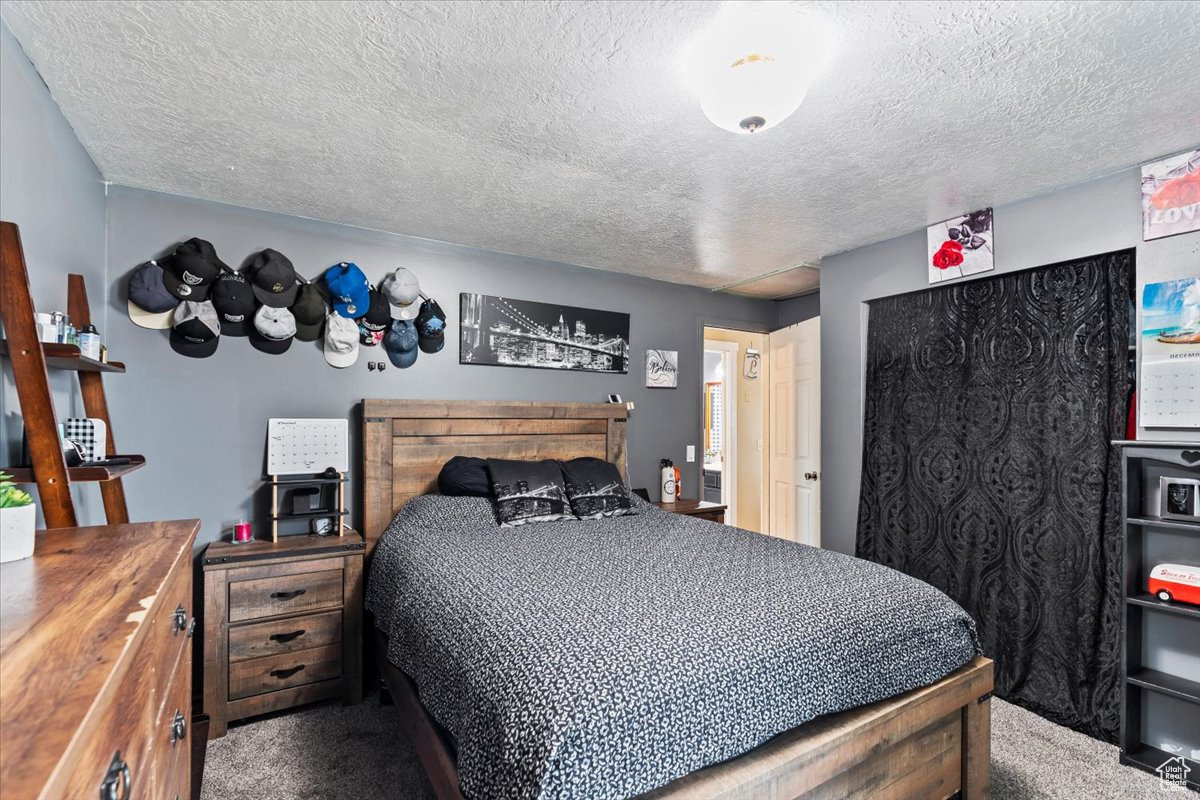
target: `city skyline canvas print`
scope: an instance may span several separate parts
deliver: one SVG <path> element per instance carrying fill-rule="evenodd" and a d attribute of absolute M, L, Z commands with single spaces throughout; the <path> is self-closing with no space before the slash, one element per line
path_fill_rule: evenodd
<path fill-rule="evenodd" d="M 470 293 L 461 293 L 460 364 L 470 364 L 616 373 L 628 373 L 630 316 L 622 313 Z"/>

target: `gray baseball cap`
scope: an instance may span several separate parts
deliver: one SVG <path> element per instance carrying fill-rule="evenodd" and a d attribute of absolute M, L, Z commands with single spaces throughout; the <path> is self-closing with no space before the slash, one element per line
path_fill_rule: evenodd
<path fill-rule="evenodd" d="M 173 325 L 170 335 L 170 344 L 173 350 L 181 355 L 196 358 L 205 358 L 214 354 L 219 344 L 220 324 L 218 315 L 212 303 L 206 301 L 182 301 L 175 310 L 173 317 Z"/>
<path fill-rule="evenodd" d="M 416 277 L 406 268 L 401 267 L 386 275 L 380 283 L 379 290 L 391 305 L 398 307 L 400 311 L 398 315 L 399 319 L 414 319 L 419 311 L 418 300 L 420 296 L 420 288 Z"/>
<path fill-rule="evenodd" d="M 332 312 L 326 317 L 325 330 L 324 354 L 327 363 L 336 368 L 343 368 L 351 366 L 356 362 L 359 352 L 359 333 L 358 324 L 353 320 L 340 315 L 336 312 Z"/>
<path fill-rule="evenodd" d="M 254 326 L 249 335 L 252 346 L 264 353 L 273 354 L 280 354 L 288 350 L 296 333 L 296 321 L 289 309 L 264 305 L 259 308 L 254 317 Z"/>

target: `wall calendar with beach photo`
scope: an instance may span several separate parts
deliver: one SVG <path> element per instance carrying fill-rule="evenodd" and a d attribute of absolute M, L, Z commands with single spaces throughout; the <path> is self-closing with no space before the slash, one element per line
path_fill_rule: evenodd
<path fill-rule="evenodd" d="M 630 315 L 621 313 L 462 292 L 460 296 L 461 307 L 460 363 L 467 364 L 539 368 L 615 373 L 628 373 Z"/>
<path fill-rule="evenodd" d="M 1142 298 L 1141 373 L 1138 389 L 1140 423 L 1143 427 L 1200 428 L 1200 277 L 1182 279 L 1145 285 Z"/>

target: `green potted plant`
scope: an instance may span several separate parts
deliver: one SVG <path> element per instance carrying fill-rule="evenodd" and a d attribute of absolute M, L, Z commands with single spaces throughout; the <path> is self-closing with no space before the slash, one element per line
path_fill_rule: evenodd
<path fill-rule="evenodd" d="M 33 555 L 35 538 L 36 508 L 30 495 L 16 486 L 9 475 L 0 472 L 0 563 L 27 558 Z"/>

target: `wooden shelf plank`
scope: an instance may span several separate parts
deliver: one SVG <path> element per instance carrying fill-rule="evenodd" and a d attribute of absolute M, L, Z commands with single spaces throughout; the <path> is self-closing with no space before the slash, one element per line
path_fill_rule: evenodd
<path fill-rule="evenodd" d="M 91 466 L 71 467 L 66 470 L 70 483 L 106 481 L 117 479 L 140 468 L 145 465 L 145 457 L 140 455 L 121 455 L 112 457 L 130 458 L 130 463 L 110 466 Z M 0 467 L 0 471 L 12 475 L 14 483 L 34 483 L 36 479 L 32 467 Z"/>
<path fill-rule="evenodd" d="M 1177 602 L 1166 602 L 1157 600 L 1154 596 L 1148 593 L 1141 593 L 1127 598 L 1127 603 L 1141 607 L 1150 608 L 1155 610 L 1179 615 L 1195 619 L 1200 619 L 1200 607 L 1185 604 Z"/>
<path fill-rule="evenodd" d="M 1150 669 L 1139 669 L 1127 676 L 1128 682 L 1137 686 L 1181 699 L 1193 703 L 1200 704 L 1200 683 L 1167 673 Z"/>
<path fill-rule="evenodd" d="M 47 369 L 52 369 L 87 372 L 125 373 L 126 369 L 124 363 L 112 361 L 102 362 L 83 356 L 77 346 L 67 344 L 41 343 Z M 7 339 L 0 339 L 0 356 L 5 357 L 9 356 L 9 347 Z"/>
<path fill-rule="evenodd" d="M 1160 527 L 1200 533 L 1200 522 L 1192 522 L 1177 520 L 1165 519 L 1161 517 L 1148 515 L 1128 518 L 1127 522 L 1134 525 Z"/>
<path fill-rule="evenodd" d="M 1193 790 L 1200 790 L 1200 770 L 1195 762 L 1181 756 L 1177 756 L 1147 744 L 1142 744 L 1131 750 L 1120 752 L 1120 762 L 1125 765 L 1136 767 L 1157 776 L 1157 768 L 1166 762 L 1174 758 L 1182 758 L 1192 767 L 1186 781 L 1189 788 Z"/>

